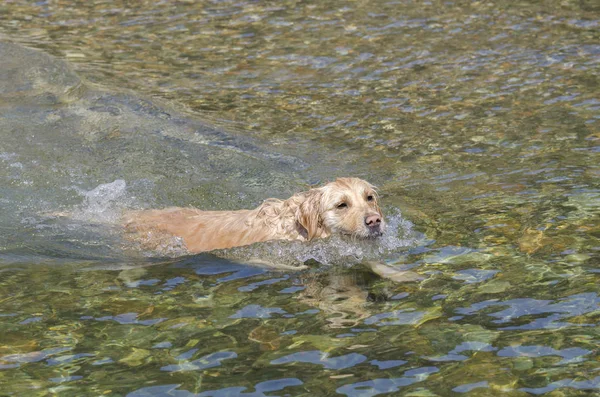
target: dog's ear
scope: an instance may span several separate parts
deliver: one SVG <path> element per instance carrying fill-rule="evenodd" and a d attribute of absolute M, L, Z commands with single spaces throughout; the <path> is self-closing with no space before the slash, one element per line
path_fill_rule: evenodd
<path fill-rule="evenodd" d="M 323 233 L 322 216 L 321 218 L 322 208 L 322 199 L 323 193 L 317 189 L 311 189 L 306 195 L 304 200 L 300 203 L 296 212 L 296 222 L 303 227 L 306 232 L 305 238 L 309 241 L 316 237 L 318 237 Z"/>

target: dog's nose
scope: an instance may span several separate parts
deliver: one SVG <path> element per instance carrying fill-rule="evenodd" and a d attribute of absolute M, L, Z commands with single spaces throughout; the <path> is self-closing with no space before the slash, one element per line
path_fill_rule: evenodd
<path fill-rule="evenodd" d="M 375 228 L 381 225 L 381 217 L 378 215 L 370 215 L 365 218 L 365 224 L 370 228 Z"/>

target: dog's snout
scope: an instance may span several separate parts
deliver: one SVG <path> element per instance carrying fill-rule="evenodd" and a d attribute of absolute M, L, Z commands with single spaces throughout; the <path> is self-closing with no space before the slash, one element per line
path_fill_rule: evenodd
<path fill-rule="evenodd" d="M 370 228 L 374 228 L 380 226 L 381 222 L 381 217 L 378 215 L 370 215 L 365 218 L 365 224 Z"/>

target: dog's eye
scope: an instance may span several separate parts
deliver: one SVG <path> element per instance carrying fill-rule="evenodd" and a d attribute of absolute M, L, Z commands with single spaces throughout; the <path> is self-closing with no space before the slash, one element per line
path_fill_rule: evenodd
<path fill-rule="evenodd" d="M 374 196 L 372 195 L 368 195 L 367 197 L 367 201 L 372 201 L 374 200 Z"/>
<path fill-rule="evenodd" d="M 343 202 L 337 205 L 338 210 L 339 209 L 342 209 L 347 207 L 348 206 L 347 203 Z"/>

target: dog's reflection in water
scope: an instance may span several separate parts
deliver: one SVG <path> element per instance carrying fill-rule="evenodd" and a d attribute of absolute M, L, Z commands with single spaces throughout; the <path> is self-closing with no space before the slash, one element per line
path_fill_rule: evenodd
<path fill-rule="evenodd" d="M 331 269 L 327 271 L 305 273 L 301 279 L 305 289 L 298 294 L 298 300 L 318 309 L 326 316 L 327 328 L 352 328 L 361 326 L 363 321 L 372 315 L 369 308 L 373 301 L 385 301 L 392 295 L 386 291 L 380 291 L 376 294 L 369 292 L 369 287 L 372 283 L 382 280 L 376 275 L 367 271 Z"/>

